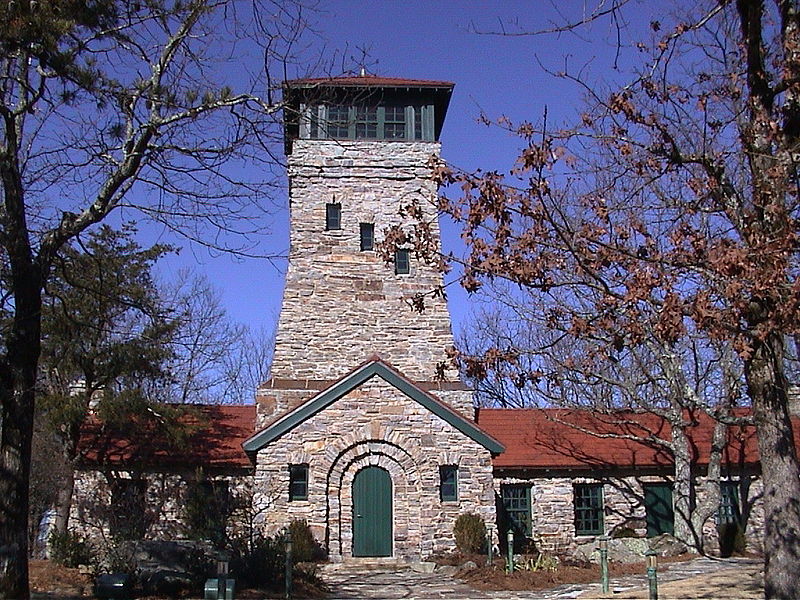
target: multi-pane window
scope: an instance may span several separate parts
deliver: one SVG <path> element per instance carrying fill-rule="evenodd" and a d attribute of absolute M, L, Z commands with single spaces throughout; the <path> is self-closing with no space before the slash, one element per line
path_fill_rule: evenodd
<path fill-rule="evenodd" d="M 384 138 L 389 140 L 396 139 L 406 139 L 406 108 L 402 106 L 385 106 L 384 125 Z"/>
<path fill-rule="evenodd" d="M 717 516 L 717 522 L 719 525 L 726 524 L 738 524 L 740 521 L 739 496 L 738 483 L 731 481 L 724 481 L 720 483 L 720 504 Z"/>
<path fill-rule="evenodd" d="M 433 112 L 433 105 L 406 106 L 401 104 L 382 105 L 364 105 L 322 104 L 304 106 L 300 129 L 300 137 L 315 139 L 420 140 L 435 140 Z"/>
<path fill-rule="evenodd" d="M 289 500 L 306 500 L 308 497 L 308 475 L 309 469 L 308 464 L 294 464 L 289 467 L 290 480 L 289 485 Z"/>
<path fill-rule="evenodd" d="M 375 139 L 379 137 L 378 132 L 378 107 L 355 106 L 355 139 Z"/>
<path fill-rule="evenodd" d="M 423 107 L 419 106 L 414 108 L 413 112 L 414 118 L 414 139 L 423 139 Z"/>
<path fill-rule="evenodd" d="M 351 137 L 350 130 L 350 107 L 342 105 L 331 105 L 327 107 L 327 118 L 325 119 L 327 127 L 327 137 L 334 139 L 344 139 Z"/>
<path fill-rule="evenodd" d="M 395 274 L 410 274 L 410 254 L 408 249 L 400 249 L 395 252 Z"/>
<path fill-rule="evenodd" d="M 601 484 L 576 484 L 574 487 L 574 511 L 575 531 L 576 535 L 598 535 L 604 533 L 603 520 L 603 496 Z"/>
<path fill-rule="evenodd" d="M 439 467 L 440 477 L 440 499 L 443 501 L 454 501 L 458 500 L 458 467 L 453 465 L 445 465 Z"/>
<path fill-rule="evenodd" d="M 143 538 L 147 528 L 145 509 L 146 482 L 141 479 L 124 479 L 118 478 L 111 481 L 111 505 L 109 526 L 112 537 L 118 540 L 135 540 Z"/>
<path fill-rule="evenodd" d="M 360 223 L 360 247 L 361 251 L 368 251 L 374 249 L 374 223 Z"/>
<path fill-rule="evenodd" d="M 341 205 L 337 203 L 326 203 L 326 230 L 337 230 L 341 229 Z"/>
<path fill-rule="evenodd" d="M 526 537 L 530 537 L 531 533 L 531 507 L 530 486 L 524 485 L 501 485 L 501 499 L 503 515 L 505 523 L 505 530 L 512 529 L 518 535 Z"/>

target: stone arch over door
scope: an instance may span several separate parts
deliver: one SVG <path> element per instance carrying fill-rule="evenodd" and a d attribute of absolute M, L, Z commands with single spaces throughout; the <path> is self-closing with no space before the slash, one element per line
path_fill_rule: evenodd
<path fill-rule="evenodd" d="M 413 458 L 401 447 L 383 440 L 365 440 L 349 446 L 340 451 L 332 463 L 328 474 L 327 491 L 327 511 L 328 535 L 327 543 L 331 559 L 335 561 L 352 556 L 353 533 L 352 515 L 353 507 L 352 491 L 355 473 L 368 466 L 375 466 L 385 469 L 390 474 L 393 491 L 393 556 L 419 556 L 421 552 L 421 508 L 420 504 L 421 480 L 419 470 Z"/>

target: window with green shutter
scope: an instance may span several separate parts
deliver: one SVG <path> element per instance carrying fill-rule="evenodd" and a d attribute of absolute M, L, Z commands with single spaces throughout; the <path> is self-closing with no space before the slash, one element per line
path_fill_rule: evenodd
<path fill-rule="evenodd" d="M 501 485 L 501 500 L 502 518 L 504 534 L 511 528 L 517 536 L 530 537 L 532 532 L 531 523 L 531 504 L 530 485 L 525 485 L 508 484 L 506 485 Z"/>
<path fill-rule="evenodd" d="M 458 501 L 458 467 L 453 465 L 445 465 L 439 467 L 440 475 L 440 497 L 441 501 Z"/>
<path fill-rule="evenodd" d="M 308 464 L 294 464 L 289 467 L 290 474 L 289 491 L 289 500 L 306 500 L 308 497 Z"/>
<path fill-rule="evenodd" d="M 602 484 L 576 484 L 574 487 L 574 513 L 575 531 L 576 535 L 599 535 L 604 533 L 603 512 L 604 512 L 603 499 L 603 489 Z"/>
<path fill-rule="evenodd" d="M 717 521 L 718 525 L 729 524 L 739 524 L 741 519 L 739 500 L 739 495 L 738 482 L 732 481 L 722 481 L 720 484 L 720 504 L 717 516 Z"/>
<path fill-rule="evenodd" d="M 146 481 L 142 479 L 132 479 L 116 478 L 111 481 L 111 512 L 109 521 L 110 535 L 117 540 L 138 540 L 143 538 L 147 530 L 148 525 L 146 517 Z"/>
<path fill-rule="evenodd" d="M 652 537 L 663 533 L 674 534 L 674 512 L 672 492 L 672 486 L 668 483 L 643 484 L 644 499 L 647 529 L 647 537 Z"/>

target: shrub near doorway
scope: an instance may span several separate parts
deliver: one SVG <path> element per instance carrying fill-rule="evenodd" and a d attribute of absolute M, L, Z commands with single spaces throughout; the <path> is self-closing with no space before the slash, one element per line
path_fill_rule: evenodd
<path fill-rule="evenodd" d="M 461 553 L 466 554 L 476 554 L 484 551 L 486 543 L 486 529 L 482 518 L 476 514 L 470 513 L 462 513 L 456 520 L 454 528 L 454 534 L 456 546 Z"/>

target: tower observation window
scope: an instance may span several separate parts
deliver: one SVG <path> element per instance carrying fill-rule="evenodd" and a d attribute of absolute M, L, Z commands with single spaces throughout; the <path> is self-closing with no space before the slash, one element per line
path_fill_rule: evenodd
<path fill-rule="evenodd" d="M 321 104 L 319 105 L 308 105 L 303 108 L 300 132 L 300 137 L 308 139 L 405 140 L 434 140 L 433 105 L 387 105 L 383 106 L 334 104 Z"/>

